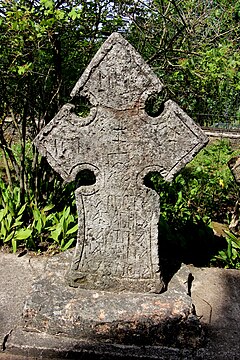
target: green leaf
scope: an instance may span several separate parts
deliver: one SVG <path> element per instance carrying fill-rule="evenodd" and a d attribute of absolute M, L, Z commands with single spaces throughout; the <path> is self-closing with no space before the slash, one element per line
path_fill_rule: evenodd
<path fill-rule="evenodd" d="M 33 211 L 33 216 L 36 221 L 37 221 L 41 218 L 41 214 L 39 210 L 40 209 L 34 208 Z"/>
<path fill-rule="evenodd" d="M 8 229 L 10 229 L 13 218 L 12 214 L 10 212 L 7 216 L 7 219 L 6 217 L 8 224 Z"/>
<path fill-rule="evenodd" d="M 59 233 L 55 230 L 51 232 L 49 236 L 49 238 L 52 238 L 55 242 L 59 243 L 58 242 Z"/>
<path fill-rule="evenodd" d="M 65 218 L 69 218 L 68 217 L 70 213 L 70 207 L 66 207 L 68 208 L 65 208 L 63 214 Z"/>
<path fill-rule="evenodd" d="M 75 226 L 70 229 L 66 232 L 66 235 L 69 235 L 77 231 L 78 229 L 78 224 L 75 225 Z"/>
<path fill-rule="evenodd" d="M 63 223 L 65 222 L 65 218 L 63 213 L 63 217 L 62 215 L 59 220 L 59 225 L 60 223 L 63 228 Z"/>
<path fill-rule="evenodd" d="M 12 224 L 11 228 L 15 228 L 21 226 L 23 223 L 23 221 L 15 221 L 13 225 Z"/>
<path fill-rule="evenodd" d="M 40 234 L 42 230 L 42 223 L 41 219 L 38 219 L 36 226 L 35 226 L 38 232 L 38 234 Z"/>
<path fill-rule="evenodd" d="M 240 239 L 235 236 L 235 235 L 228 231 L 225 231 L 225 232 L 230 240 L 231 241 L 233 242 L 238 249 L 240 249 Z"/>
<path fill-rule="evenodd" d="M 9 210 L 8 205 L 6 205 L 3 210 L 4 210 L 3 213 L 4 218 L 8 213 Z"/>
<path fill-rule="evenodd" d="M 7 238 L 3 240 L 4 243 L 9 241 L 13 238 L 14 234 L 14 231 L 13 231 L 6 237 Z"/>
<path fill-rule="evenodd" d="M 52 204 L 50 204 L 46 206 L 43 208 L 44 213 L 45 212 L 52 210 L 54 207 L 54 205 Z"/>
<path fill-rule="evenodd" d="M 178 194 L 178 198 L 176 204 L 177 205 L 179 205 L 181 202 L 183 197 L 182 196 L 182 191 L 179 191 Z"/>
<path fill-rule="evenodd" d="M 54 219 L 54 214 L 49 214 L 46 218 L 46 222 L 50 221 L 50 220 Z"/>
<path fill-rule="evenodd" d="M 59 239 L 58 239 L 62 231 L 62 227 L 60 223 L 58 223 L 55 229 L 56 230 L 51 231 L 50 235 L 49 237 L 53 239 L 55 242 L 59 243 Z"/>
<path fill-rule="evenodd" d="M 0 212 L 0 222 L 1 222 L 5 215 L 4 214 L 4 209 L 1 209 Z"/>
<path fill-rule="evenodd" d="M 14 239 L 12 239 L 12 243 L 13 253 L 16 253 L 17 249 L 17 241 Z"/>
<path fill-rule="evenodd" d="M 18 66 L 18 73 L 19 75 L 23 75 L 28 69 L 29 68 L 25 65 L 21 65 L 23 66 Z"/>
<path fill-rule="evenodd" d="M 27 205 L 28 204 L 24 204 L 18 212 L 17 214 L 18 216 L 22 214 L 24 212 Z"/>
<path fill-rule="evenodd" d="M 51 0 L 41 0 L 40 3 L 47 9 L 52 9 L 54 5 L 54 2 Z"/>
<path fill-rule="evenodd" d="M 62 248 L 61 246 L 61 251 L 64 251 L 71 247 L 71 246 L 75 240 L 75 238 L 71 238 Z"/>
<path fill-rule="evenodd" d="M 30 237 L 32 233 L 32 229 L 28 229 L 28 228 L 26 229 L 22 229 L 18 230 L 15 234 L 15 239 L 18 240 L 24 240 Z"/>
<path fill-rule="evenodd" d="M 232 259 L 232 245 L 231 241 L 228 241 L 227 255 L 230 260 Z"/>
<path fill-rule="evenodd" d="M 21 220 L 22 218 L 22 214 L 15 219 L 15 223 Z"/>
<path fill-rule="evenodd" d="M 75 9 L 73 8 L 69 14 L 69 17 L 73 20 L 75 20 L 78 16 L 78 15 Z"/>
<path fill-rule="evenodd" d="M 57 10 L 56 13 L 56 18 L 59 20 L 63 20 L 65 16 L 65 12 L 62 10 Z"/>
<path fill-rule="evenodd" d="M 7 234 L 7 230 L 4 222 L 2 222 L 1 225 L 1 237 L 4 239 L 5 238 Z"/>

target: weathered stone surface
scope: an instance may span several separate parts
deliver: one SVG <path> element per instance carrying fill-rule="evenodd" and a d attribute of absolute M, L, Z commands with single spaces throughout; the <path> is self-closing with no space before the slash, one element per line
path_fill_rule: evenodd
<path fill-rule="evenodd" d="M 149 95 L 161 91 L 162 84 L 142 58 L 121 35 L 113 33 L 97 53 L 72 91 L 72 97 L 85 96 L 92 105 L 90 116 L 83 118 L 77 116 L 74 112 L 74 106 L 70 104 L 64 105 L 54 119 L 43 129 L 35 140 L 35 144 L 51 165 L 67 181 L 73 181 L 81 171 L 90 171 L 96 178 L 95 184 L 79 187 L 76 191 L 76 198 L 79 220 L 79 228 L 77 245 L 68 278 L 71 285 L 91 289 L 118 291 L 159 292 L 163 286 L 159 269 L 158 240 L 159 197 L 155 192 L 144 185 L 144 178 L 150 171 L 158 171 L 166 180 L 170 180 L 207 142 L 207 138 L 198 126 L 172 101 L 167 101 L 164 106 L 164 110 L 160 116 L 152 118 L 144 112 L 145 102 Z"/>
<path fill-rule="evenodd" d="M 240 313 L 239 308 L 240 284 L 240 271 L 212 268 L 196 268 L 188 265 L 188 272 L 192 273 L 194 277 L 192 289 L 192 296 L 200 322 L 206 327 L 207 340 L 203 348 L 189 349 L 183 349 L 150 345 L 130 345 L 110 344 L 106 342 L 92 343 L 85 339 L 79 340 L 59 335 L 51 335 L 47 333 L 26 331 L 16 326 L 22 312 L 21 302 L 23 303 L 29 289 L 26 285 L 26 281 L 31 285 L 33 277 L 50 271 L 56 273 L 58 277 L 63 278 L 68 267 L 68 263 L 72 256 L 72 251 L 68 254 L 63 254 L 66 258 L 66 264 L 61 255 L 49 259 L 50 263 L 54 262 L 54 266 L 46 266 L 46 256 L 31 257 L 27 255 L 19 258 L 10 254 L 0 254 L 0 265 L 1 277 L 0 281 L 1 307 L 1 313 L 4 314 L 2 326 L 1 340 L 12 329 L 11 333 L 5 343 L 6 351 L 0 351 L 0 359 L 6 360 L 67 359 L 112 360 L 135 359 L 148 360 L 152 359 L 177 360 L 181 359 L 194 360 L 214 360 L 239 359 L 240 345 L 238 340 Z M 176 274 L 177 278 L 182 277 L 181 283 L 184 288 L 184 294 L 187 290 L 186 281 L 187 269 L 183 268 Z M 174 284 L 169 286 L 173 292 L 182 286 L 177 285 L 174 277 Z M 22 266 L 25 276 L 9 276 L 9 274 L 20 274 Z M 13 303 L 16 297 L 17 303 Z M 59 272 L 62 267 L 63 271 Z"/>
<path fill-rule="evenodd" d="M 70 253 L 65 253 L 49 261 L 45 272 L 42 277 L 35 281 L 24 307 L 21 325 L 21 330 L 33 333 L 38 332 L 56 336 L 61 336 L 93 344 L 118 344 L 142 346 L 147 345 L 156 345 L 176 347 L 197 347 L 201 344 L 203 339 L 201 326 L 198 318 L 193 312 L 192 300 L 187 294 L 187 277 L 189 273 L 186 268 L 176 279 L 176 288 L 163 294 L 115 293 L 70 287 L 65 283 L 63 275 L 68 266 Z M 62 269 L 58 270 L 61 262 Z"/>
<path fill-rule="evenodd" d="M 125 345 L 102 343 L 94 343 L 81 340 L 77 340 L 61 336 L 62 335 L 57 336 L 41 333 L 30 333 L 19 329 L 16 333 L 12 334 L 9 346 L 11 353 L 18 355 L 26 355 L 22 359 L 27 359 L 31 356 L 30 360 L 46 359 L 57 360 L 65 360 L 63 359 L 77 360 L 81 359 L 86 360 L 128 360 L 132 359 L 139 360 L 177 360 L 181 359 L 194 360 L 214 360 L 218 359 L 224 360 L 232 358 L 221 357 L 216 357 L 216 352 L 210 357 L 206 357 L 206 353 L 193 349 L 183 349 L 158 346 L 147 346 Z M 3 360 L 19 360 L 19 357 L 11 359 L 5 352 Z"/>

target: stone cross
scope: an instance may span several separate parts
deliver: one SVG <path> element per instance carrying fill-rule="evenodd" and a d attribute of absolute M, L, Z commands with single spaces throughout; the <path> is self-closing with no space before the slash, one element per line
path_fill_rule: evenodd
<path fill-rule="evenodd" d="M 144 185 L 144 178 L 149 172 L 158 171 L 164 179 L 169 180 L 206 144 L 207 139 L 202 131 L 181 109 L 177 104 L 170 100 L 165 103 L 163 112 L 156 118 L 151 117 L 144 111 L 145 103 L 150 94 L 161 92 L 162 84 L 150 68 L 132 46 L 119 33 L 113 33 L 101 47 L 71 92 L 72 97 L 84 96 L 89 100 L 92 106 L 89 116 L 83 118 L 76 115 L 72 104 L 65 104 L 56 116 L 37 136 L 35 143 L 41 153 L 65 181 L 74 181 L 78 175 L 87 172 L 94 177 L 94 184 L 81 186 L 75 191 L 79 222 L 77 244 L 68 276 L 70 285 L 93 289 L 116 291 L 159 292 L 163 286 L 159 267 L 158 224 L 160 210 L 158 194 Z"/>

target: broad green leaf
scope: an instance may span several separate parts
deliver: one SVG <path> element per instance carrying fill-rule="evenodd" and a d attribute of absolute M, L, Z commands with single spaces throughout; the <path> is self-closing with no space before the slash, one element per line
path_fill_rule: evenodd
<path fill-rule="evenodd" d="M 32 229 L 28 229 L 28 228 L 26 229 L 22 229 L 18 230 L 15 234 L 15 239 L 18 240 L 24 240 L 30 237 L 32 233 Z"/>
<path fill-rule="evenodd" d="M 24 204 L 18 212 L 17 216 L 18 215 L 19 216 L 20 215 L 25 211 L 27 204 Z"/>
<path fill-rule="evenodd" d="M 75 9 L 73 8 L 69 14 L 69 17 L 73 20 L 75 20 L 78 16 L 78 15 Z"/>
<path fill-rule="evenodd" d="M 70 207 L 66 207 L 68 208 L 65 208 L 63 214 L 65 218 L 69 218 L 68 217 L 70 213 Z"/>
<path fill-rule="evenodd" d="M 68 224 L 72 222 L 74 222 L 74 220 L 75 220 L 73 215 L 71 213 L 68 218 L 69 222 L 68 220 Z"/>
<path fill-rule="evenodd" d="M 50 204 L 46 206 L 43 208 L 44 213 L 45 212 L 52 210 L 54 207 L 54 205 L 52 204 Z"/>
<path fill-rule="evenodd" d="M 23 223 L 23 221 L 15 221 L 13 225 L 12 224 L 11 228 L 15 228 L 22 225 Z"/>
<path fill-rule="evenodd" d="M 49 236 L 49 238 L 51 238 L 56 242 L 58 243 L 59 232 L 55 230 L 51 232 Z"/>
<path fill-rule="evenodd" d="M 60 20 L 64 19 L 65 15 L 65 12 L 62 10 L 57 10 L 56 13 L 56 17 L 59 21 Z"/>
<path fill-rule="evenodd" d="M 61 224 L 57 224 L 56 229 L 52 231 L 51 232 L 49 236 L 51 238 L 58 243 L 59 241 L 59 239 L 58 239 L 62 231 L 62 227 Z"/>
<path fill-rule="evenodd" d="M 38 219 L 36 226 L 35 226 L 38 232 L 38 234 L 40 234 L 42 230 L 42 223 L 41 219 Z"/>
<path fill-rule="evenodd" d="M 235 236 L 235 235 L 228 231 L 225 231 L 225 232 L 230 240 L 234 243 L 237 248 L 240 249 L 240 239 Z"/>
<path fill-rule="evenodd" d="M 71 238 L 62 248 L 61 246 L 61 251 L 64 251 L 71 247 L 71 246 L 73 243 L 75 239 L 73 238 Z"/>
<path fill-rule="evenodd" d="M 42 0 L 40 1 L 41 5 L 42 5 L 47 9 L 52 9 L 54 5 L 54 2 L 51 0 Z"/>
<path fill-rule="evenodd" d="M 78 224 L 76 224 L 76 225 L 67 231 L 66 234 L 67 235 L 71 234 L 77 231 L 78 229 Z"/>
<path fill-rule="evenodd" d="M 7 238 L 3 240 L 4 243 L 10 241 L 14 236 L 14 231 L 13 231 L 6 237 Z"/>
<path fill-rule="evenodd" d="M 40 209 L 34 208 L 33 211 L 33 215 L 35 220 L 37 221 L 41 218 L 41 214 L 39 210 Z"/>

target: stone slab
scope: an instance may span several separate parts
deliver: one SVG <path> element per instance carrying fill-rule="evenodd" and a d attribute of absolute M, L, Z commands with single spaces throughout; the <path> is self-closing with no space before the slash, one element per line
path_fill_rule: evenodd
<path fill-rule="evenodd" d="M 27 256 L 19 257 L 15 254 L 0 252 L 0 271 L 1 275 L 0 280 L 0 343 L 4 345 L 4 339 L 11 333 L 18 323 L 23 309 L 24 301 L 26 300 L 26 296 L 30 293 L 33 281 L 42 273 L 43 273 L 48 259 L 47 257 L 31 256 Z"/>
<path fill-rule="evenodd" d="M 9 347 L 11 353 L 16 355 L 23 354 L 27 357 L 33 357 L 37 359 L 65 359 L 104 360 L 111 360 L 120 359 L 124 360 L 131 359 L 154 360 L 156 359 L 161 360 L 195 359 L 196 354 L 196 350 L 180 349 L 155 346 L 144 346 L 104 344 L 95 344 L 89 343 L 85 340 L 76 340 L 60 336 L 56 337 L 48 334 L 28 333 L 20 330 L 14 334 L 13 333 Z"/>
<path fill-rule="evenodd" d="M 34 282 L 31 293 L 25 303 L 22 316 L 21 325 L 15 333 L 12 338 L 21 337 L 15 334 L 33 333 L 36 338 L 36 332 L 45 336 L 65 337 L 81 343 L 91 344 L 94 349 L 104 344 L 113 345 L 127 345 L 142 346 L 157 345 L 182 348 L 187 347 L 192 348 L 200 346 L 203 340 L 203 334 L 199 320 L 193 311 L 192 300 L 187 294 L 187 286 L 183 283 L 174 289 L 161 294 L 128 293 L 124 292 L 114 293 L 69 287 L 64 278 L 64 272 L 67 268 L 72 252 L 66 252 L 48 261 L 44 275 Z M 187 268 L 184 275 L 188 275 Z"/>
<path fill-rule="evenodd" d="M 47 256 L 35 257 L 26 255 L 18 259 L 17 255 L 0 253 L 0 292 L 1 300 L 0 307 L 2 316 L 0 336 L 2 344 L 6 333 L 12 331 L 5 344 L 5 351 L 0 351 L 0 360 L 11 360 L 68 359 L 137 359 L 156 359 L 173 360 L 178 359 L 197 360 L 238 360 L 240 352 L 240 342 L 238 341 L 240 325 L 240 272 L 236 270 L 231 270 L 212 268 L 197 268 L 193 266 L 187 266 L 188 272 L 192 273 L 193 277 L 191 296 L 201 323 L 206 333 L 206 341 L 203 347 L 198 349 L 186 349 L 168 348 L 160 346 L 111 346 L 107 344 L 101 345 L 98 350 L 82 342 L 63 337 L 24 331 L 20 337 L 20 328 L 18 328 L 25 299 L 29 293 L 32 282 L 45 271 L 48 260 Z M 182 283 L 186 290 L 186 272 L 184 271 Z M 171 290 L 173 285 L 176 291 L 176 283 L 168 286 Z M 53 256 L 52 260 L 57 262 L 57 257 Z"/>
<path fill-rule="evenodd" d="M 55 335 L 61 334 L 67 337 L 91 339 L 91 341 L 124 344 L 141 344 L 154 345 L 159 344 L 169 346 L 198 346 L 201 339 L 201 328 L 197 317 L 192 314 L 192 300 L 185 295 L 181 295 L 170 292 L 166 294 L 145 296 L 136 293 L 134 297 L 130 294 L 124 294 L 88 291 L 80 290 L 76 293 L 60 286 L 57 291 L 53 294 L 51 282 L 44 280 L 37 285 L 36 291 L 31 298 L 25 305 L 23 313 L 24 327 L 26 331 L 40 331 Z"/>
<path fill-rule="evenodd" d="M 233 359 L 238 360 L 240 357 L 240 343 L 239 339 L 240 325 L 240 270 L 212 268 L 197 268 L 192 266 L 188 268 L 192 273 L 194 277 L 192 285 L 192 298 L 197 309 L 197 313 L 203 326 L 206 331 L 207 343 L 206 345 L 208 352 L 217 354 L 216 359 Z"/>
<path fill-rule="evenodd" d="M 37 360 L 42 359 L 61 360 L 65 359 L 76 360 L 82 359 L 87 360 L 128 360 L 132 359 L 151 360 L 214 360 L 239 360 L 239 348 L 236 344 L 236 339 L 234 347 L 228 347 L 228 342 L 220 343 L 215 342 L 215 346 L 207 346 L 197 349 L 183 349 L 159 346 L 148 346 L 120 345 L 98 344 L 97 346 L 80 340 L 77 341 L 69 338 L 58 336 L 58 337 L 47 334 L 29 333 L 20 330 L 12 334 L 7 352 L 5 352 L 3 359 L 19 360 L 26 359 Z M 214 343 L 214 334 L 211 334 L 213 339 Z"/>

